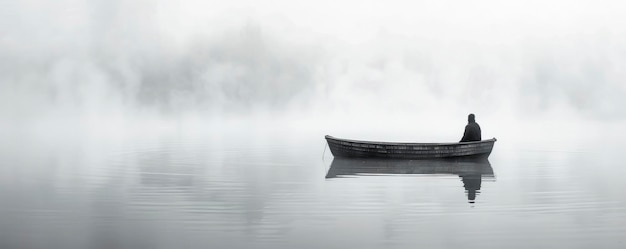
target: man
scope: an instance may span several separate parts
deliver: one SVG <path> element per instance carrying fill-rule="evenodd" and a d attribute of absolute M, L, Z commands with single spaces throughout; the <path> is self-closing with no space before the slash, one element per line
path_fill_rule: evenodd
<path fill-rule="evenodd" d="M 468 124 L 466 125 L 464 134 L 460 142 L 480 141 L 481 139 L 481 131 L 480 127 L 475 121 L 475 115 L 473 114 L 469 114 L 468 119 Z"/>

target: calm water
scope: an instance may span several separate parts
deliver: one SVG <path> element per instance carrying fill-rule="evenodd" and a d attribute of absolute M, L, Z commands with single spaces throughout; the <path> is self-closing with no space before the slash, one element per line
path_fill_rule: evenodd
<path fill-rule="evenodd" d="M 626 170 L 622 162 L 624 143 L 603 144 L 586 141 L 569 142 L 515 143 L 502 138 L 498 141 L 488 163 L 470 165 L 420 162 L 418 171 L 409 163 L 397 163 L 334 160 L 327 149 L 324 153 L 323 134 L 312 134 L 303 139 L 286 136 L 278 138 L 266 134 L 251 136 L 159 137 L 121 140 L 83 139 L 47 139 L 15 136 L 0 142 L 0 248 L 424 248 L 626 248 Z"/>

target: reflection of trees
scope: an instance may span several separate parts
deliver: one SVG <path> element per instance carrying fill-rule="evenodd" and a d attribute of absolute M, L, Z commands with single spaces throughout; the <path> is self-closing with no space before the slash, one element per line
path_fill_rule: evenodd
<path fill-rule="evenodd" d="M 292 220 L 289 216 L 281 215 L 281 201 L 289 201 L 280 196 L 282 192 L 295 193 L 302 192 L 301 186 L 308 186 L 303 184 L 297 184 L 285 190 L 285 185 L 274 184 L 284 182 L 292 182 L 291 177 L 300 173 L 303 169 L 292 165 L 302 160 L 290 156 L 281 151 L 275 155 L 266 151 L 257 151 L 251 148 L 239 149 L 216 148 L 205 144 L 170 144 L 166 143 L 152 148 L 140 150 L 128 154 L 124 161 L 127 167 L 126 171 L 134 176 L 137 184 L 130 184 L 129 209 L 129 216 L 140 217 L 145 220 L 167 220 L 169 226 L 178 227 L 180 231 L 191 230 L 212 231 L 216 232 L 235 231 L 243 232 L 253 237 L 262 237 L 266 239 L 284 234 Z"/>

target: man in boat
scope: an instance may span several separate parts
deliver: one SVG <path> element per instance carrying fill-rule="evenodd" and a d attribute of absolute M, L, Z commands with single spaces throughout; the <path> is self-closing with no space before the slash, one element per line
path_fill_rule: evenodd
<path fill-rule="evenodd" d="M 479 141 L 481 140 L 481 131 L 480 127 L 475 121 L 475 115 L 473 114 L 469 114 L 468 117 L 468 124 L 466 125 L 464 134 L 460 142 Z"/>

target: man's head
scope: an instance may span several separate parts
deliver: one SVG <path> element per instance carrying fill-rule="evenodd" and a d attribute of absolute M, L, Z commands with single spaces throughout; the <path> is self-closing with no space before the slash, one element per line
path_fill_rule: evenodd
<path fill-rule="evenodd" d="M 471 123 L 475 122 L 475 115 L 473 114 L 469 114 L 468 117 L 468 122 Z"/>

